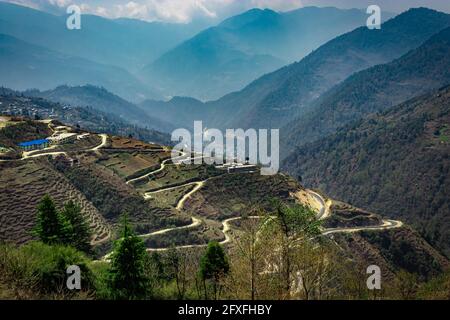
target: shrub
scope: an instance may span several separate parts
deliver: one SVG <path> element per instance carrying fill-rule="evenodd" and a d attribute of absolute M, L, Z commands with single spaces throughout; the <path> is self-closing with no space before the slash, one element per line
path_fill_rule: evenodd
<path fill-rule="evenodd" d="M 51 296 L 55 294 L 65 297 L 72 297 L 80 292 L 68 290 L 66 286 L 67 275 L 66 271 L 69 265 L 77 265 L 81 271 L 81 292 L 88 293 L 94 289 L 94 280 L 92 272 L 88 267 L 89 260 L 80 252 L 73 248 L 60 245 L 48 245 L 41 242 L 31 242 L 19 248 L 8 245 L 0 245 L 0 271 L 3 280 L 16 290 L 29 291 L 33 292 L 37 296 Z"/>

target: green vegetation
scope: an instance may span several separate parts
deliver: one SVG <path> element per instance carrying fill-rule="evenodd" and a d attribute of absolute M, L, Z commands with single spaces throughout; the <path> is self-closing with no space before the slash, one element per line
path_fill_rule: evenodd
<path fill-rule="evenodd" d="M 153 248 L 167 248 L 173 246 L 198 245 L 207 245 L 209 241 L 214 241 L 212 240 L 221 241 L 224 239 L 223 233 L 220 231 L 220 227 L 218 223 L 210 224 L 208 220 L 201 224 L 201 225 L 194 228 L 182 229 L 178 230 L 174 230 L 161 235 L 152 236 L 145 239 L 146 247 Z"/>
<path fill-rule="evenodd" d="M 152 207 L 143 197 L 131 188 L 125 185 L 124 181 L 117 176 L 111 175 L 111 171 L 100 165 L 96 164 L 95 158 L 80 166 L 72 166 L 63 159 L 55 159 L 53 162 L 56 169 L 65 175 L 76 188 L 82 192 L 85 196 L 99 211 L 110 223 L 118 223 L 120 215 L 124 212 L 129 212 L 130 221 L 135 227 L 136 233 L 146 233 L 166 227 L 183 225 L 189 223 L 189 219 L 176 214 L 175 212 L 165 208 Z"/>
<path fill-rule="evenodd" d="M 195 185 L 190 185 L 186 186 L 182 186 L 172 189 L 163 191 L 151 194 L 151 198 L 148 200 L 152 205 L 163 208 L 176 207 L 181 198 L 195 187 Z"/>
<path fill-rule="evenodd" d="M 450 179 L 449 144 L 441 143 L 442 131 L 450 122 L 450 86 L 396 106 L 383 113 L 371 116 L 367 119 L 339 129 L 337 133 L 314 143 L 303 146 L 284 161 L 284 168 L 294 176 L 301 176 L 305 185 L 322 190 L 332 197 L 389 217 L 405 221 L 415 227 L 427 241 L 450 257 L 450 220 L 448 216 L 450 205 Z"/>
<path fill-rule="evenodd" d="M 89 267 L 90 260 L 83 254 L 71 247 L 59 245 L 50 245 L 39 242 L 31 242 L 18 248 L 5 244 L 0 244 L 0 283 L 4 283 L 13 292 L 13 296 L 8 298 L 25 299 L 52 298 L 60 299 L 83 298 L 88 298 L 95 292 L 94 283 L 94 276 Z M 66 270 L 69 265 L 76 265 L 80 267 L 82 291 L 71 291 L 67 289 L 66 284 L 67 275 Z"/>
<path fill-rule="evenodd" d="M 416 298 L 420 299 L 429 300 L 450 300 L 450 269 L 448 271 L 430 280 L 418 288 Z"/>
<path fill-rule="evenodd" d="M 70 243 L 72 239 L 71 231 L 71 225 L 64 215 L 56 209 L 52 199 L 47 194 L 41 201 L 37 209 L 38 212 L 37 217 L 37 223 L 35 229 L 35 233 L 44 244 L 66 244 Z"/>
<path fill-rule="evenodd" d="M 229 270 L 229 265 L 228 260 L 225 254 L 224 250 L 220 244 L 216 242 L 210 242 L 202 259 L 201 257 L 199 274 L 203 282 L 204 286 L 204 295 L 205 299 L 208 299 L 208 292 L 206 284 L 206 281 L 209 280 L 212 282 L 213 292 L 213 297 L 216 301 L 220 295 L 220 291 L 221 289 L 220 284 L 221 278 L 225 277 Z"/>
<path fill-rule="evenodd" d="M 437 134 L 440 141 L 440 142 L 445 143 L 449 143 L 450 141 L 450 130 L 448 125 L 446 123 L 443 127 L 437 130 Z"/>
<path fill-rule="evenodd" d="M 146 297 L 147 293 L 147 285 L 148 279 L 145 273 L 144 267 L 144 263 L 146 256 L 146 252 L 144 242 L 133 231 L 128 221 L 128 217 L 125 215 L 122 217 L 120 238 L 114 243 L 114 250 L 111 259 L 111 264 L 109 272 L 109 281 L 108 285 L 111 294 L 114 299 L 137 299 Z"/>
<path fill-rule="evenodd" d="M 313 210 L 306 206 L 300 205 L 288 206 L 275 199 L 275 220 L 269 219 L 269 227 L 272 233 L 280 236 L 281 264 L 281 273 L 283 292 L 283 296 L 288 297 L 291 295 L 292 277 L 294 267 L 293 262 L 297 250 L 297 246 L 307 243 L 309 239 L 319 237 L 321 233 L 320 228 L 321 222 L 317 219 L 316 214 Z"/>
<path fill-rule="evenodd" d="M 362 237 L 372 244 L 379 248 L 382 256 L 399 270 L 403 270 L 414 275 L 422 281 L 427 280 L 438 275 L 443 271 L 440 263 L 433 254 L 433 250 L 424 246 L 422 250 L 414 249 L 418 246 L 416 238 L 412 237 L 411 231 L 407 230 L 398 231 L 395 236 L 395 241 L 393 241 L 394 237 L 393 232 L 388 230 L 381 232 L 362 232 Z"/>
<path fill-rule="evenodd" d="M 62 212 L 62 216 L 66 218 L 71 227 L 71 245 L 77 249 L 84 252 L 90 252 L 91 248 L 90 241 L 91 237 L 91 233 L 90 228 L 88 224 L 84 218 L 81 213 L 81 208 L 76 204 L 72 201 L 69 201 L 64 207 Z"/>
<path fill-rule="evenodd" d="M 251 209 L 256 204 L 266 210 L 271 210 L 274 208 L 269 198 L 276 197 L 286 202 L 294 202 L 289 194 L 298 191 L 301 187 L 295 180 L 287 176 L 280 175 L 268 176 L 263 176 L 258 173 L 228 174 L 207 181 L 204 186 L 192 196 L 186 209 L 189 213 L 202 216 L 214 220 L 221 220 L 232 217 L 246 215 Z"/>
<path fill-rule="evenodd" d="M 448 282 L 443 274 L 450 263 L 409 227 L 343 234 L 321 237 L 316 214 L 308 207 L 294 203 L 302 188 L 296 181 L 286 175 L 264 176 L 257 174 L 225 174 L 207 166 L 178 166 L 170 164 L 155 176 L 167 185 L 191 179 L 209 179 L 184 202 L 183 210 L 202 219 L 202 223 L 194 228 L 178 229 L 144 238 L 138 235 L 175 226 L 190 224 L 190 215 L 174 209 L 180 198 L 191 190 L 193 186 L 180 186 L 170 190 L 152 193 L 154 197 L 148 200 L 124 179 L 145 171 L 149 160 L 158 163 L 165 152 L 154 146 L 130 139 L 109 139 L 106 149 L 98 152 L 70 153 L 69 157 L 41 158 L 0 163 L 1 208 L 0 217 L 2 224 L 0 239 L 14 242 L 17 246 L 0 244 L 2 250 L 0 272 L 0 297 L 46 298 L 141 299 L 313 299 L 401 298 L 405 299 L 442 297 Z M 421 139 L 420 146 L 427 150 L 445 150 L 436 133 L 445 123 L 448 113 L 428 106 L 429 115 L 424 116 L 421 107 L 417 111 L 418 118 L 427 120 L 420 130 L 413 121 L 411 131 Z M 332 216 L 325 224 L 340 227 L 378 225 L 382 221 L 378 215 L 333 201 Z M 383 291 L 374 293 L 365 289 L 367 263 L 379 264 L 383 271 Z M 65 290 L 66 268 L 72 263 L 81 264 L 84 279 L 81 292 Z M 230 217 L 243 217 L 228 224 L 232 227 L 225 233 L 231 239 L 220 246 L 216 241 L 224 240 L 222 220 Z M 32 265 L 21 270 L 15 266 L 34 250 L 38 255 Z M 40 242 L 33 242 L 35 247 L 26 251 L 34 224 Z M 91 231 L 84 217 L 89 217 L 95 247 L 90 251 Z M 389 115 L 385 131 L 395 128 L 390 121 L 398 117 Z M 357 175 L 358 183 L 364 183 L 368 172 Z M 167 249 L 147 254 L 146 248 L 163 248 Z M 199 245 L 189 248 L 166 248 L 193 244 Z M 401 134 L 393 138 L 409 141 L 398 131 L 392 131 Z M 128 212 L 128 218 L 121 221 L 122 212 Z M 45 193 L 52 195 L 38 202 Z M 433 296 L 429 291 L 433 289 L 439 295 Z M 409 125 L 410 117 L 401 120 Z M 156 158 L 147 151 L 153 148 Z M 128 155 L 115 157 L 126 150 Z M 48 266 L 50 277 L 43 265 Z"/>
<path fill-rule="evenodd" d="M 342 252 L 330 242 L 320 238 L 319 223 L 309 208 L 302 206 L 292 206 L 276 201 L 276 210 L 272 213 L 260 211 L 261 219 L 244 219 L 239 224 L 234 245 L 226 250 L 216 242 L 209 243 L 207 247 L 182 250 L 173 248 L 165 252 L 147 254 L 142 240 L 134 233 L 126 215 L 121 220 L 120 234 L 108 261 L 93 261 L 72 246 L 34 242 L 18 247 L 0 243 L 0 297 L 10 299 L 216 299 L 324 299 L 343 298 L 348 299 L 375 298 L 414 299 L 448 299 L 449 273 L 439 274 L 424 283 L 413 273 L 400 269 L 393 280 L 386 283 L 382 291 L 376 293 L 365 290 L 365 269 L 352 260 L 342 257 Z M 80 266 L 81 273 L 81 290 L 69 290 L 66 286 L 67 276 L 66 269 L 72 265 Z M 39 207 L 42 212 L 55 217 L 56 212 L 49 197 L 45 197 Z M 45 228 L 47 239 L 56 240 L 60 235 L 60 229 Z M 65 206 L 64 212 L 77 216 L 78 209 L 72 202 Z M 45 219 L 41 221 L 56 221 Z"/>
<path fill-rule="evenodd" d="M 67 202 L 61 212 L 57 210 L 53 201 L 48 195 L 45 195 L 37 207 L 37 221 L 34 233 L 43 243 L 51 245 L 54 244 L 69 245 L 79 250 L 86 252 L 91 252 L 90 241 L 91 234 L 87 223 L 81 213 L 81 208 L 72 201 Z"/>

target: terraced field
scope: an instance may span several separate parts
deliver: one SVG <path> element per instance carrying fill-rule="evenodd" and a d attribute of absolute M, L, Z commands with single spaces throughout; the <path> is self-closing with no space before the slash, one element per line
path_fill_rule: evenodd
<path fill-rule="evenodd" d="M 126 149 L 131 150 L 129 149 L 142 150 L 160 150 L 161 146 L 154 144 L 146 143 L 135 139 L 113 136 L 112 135 L 109 147 L 113 149 Z"/>
<path fill-rule="evenodd" d="M 156 207 L 167 208 L 176 208 L 179 202 L 185 194 L 189 193 L 196 185 L 191 184 L 191 185 L 176 187 L 169 189 L 165 189 L 151 193 L 147 194 L 146 197 L 149 204 Z"/>
<path fill-rule="evenodd" d="M 383 220 L 375 215 L 336 201 L 330 211 L 328 201 L 317 193 L 306 190 L 293 179 L 284 175 L 262 176 L 258 172 L 229 174 L 212 166 L 187 164 L 171 161 L 169 149 L 131 139 L 92 135 L 86 139 L 60 147 L 67 151 L 59 154 L 43 154 L 34 158 L 25 157 L 21 160 L 0 161 L 1 176 L 0 181 L 0 239 L 21 243 L 32 239 L 31 231 L 36 220 L 36 205 L 45 194 L 50 194 L 59 208 L 70 199 L 81 205 L 83 214 L 89 219 L 94 233 L 93 243 L 99 245 L 99 253 L 106 253 L 111 248 L 111 242 L 116 236 L 115 231 L 120 215 L 127 213 L 138 234 L 144 239 L 149 251 L 166 249 L 175 246 L 185 248 L 204 247 L 210 240 L 216 240 L 223 244 L 229 244 L 234 233 L 233 229 L 241 217 L 250 216 L 255 206 L 270 211 L 274 208 L 271 200 L 276 198 L 289 203 L 300 202 L 310 204 L 318 213 L 320 219 L 327 219 L 327 227 L 333 228 L 324 231 L 331 233 L 353 232 L 357 230 L 382 230 L 402 227 L 400 222 Z M 44 134 L 50 125 L 39 123 L 35 129 L 29 129 L 37 136 Z M 307 202 L 297 196 L 302 193 Z M 180 158 L 193 156 L 184 154 Z M 30 133 L 24 136 L 34 136 Z"/>
<path fill-rule="evenodd" d="M 95 243 L 103 240 L 109 236 L 111 231 L 109 226 L 94 206 L 77 190 L 70 184 L 64 176 L 52 169 L 46 159 L 33 159 L 27 161 L 5 162 L 0 163 L 0 201 L 0 240 L 11 241 L 18 243 L 23 243 L 33 238 L 31 232 L 35 224 L 36 214 L 36 207 L 41 198 L 46 194 L 50 194 L 60 209 L 66 201 L 72 200 L 80 205 L 94 232 L 93 242 Z"/>
<path fill-rule="evenodd" d="M 152 248 L 150 251 L 169 248 L 173 246 L 188 248 L 197 247 L 202 245 L 206 246 L 209 242 L 214 240 L 219 242 L 224 240 L 224 235 L 221 229 L 221 224 L 217 222 L 206 221 L 202 221 L 201 225 L 194 228 L 176 230 L 160 235 L 148 237 L 144 239 L 145 243 L 148 248 Z"/>
<path fill-rule="evenodd" d="M 276 198 L 293 202 L 294 198 L 290 195 L 302 188 L 299 184 L 292 179 L 283 175 L 267 176 L 263 176 L 258 173 L 240 173 L 238 174 L 228 174 L 208 180 L 202 188 L 189 199 L 185 202 L 185 209 L 190 214 L 195 214 L 202 217 L 215 220 L 221 220 L 248 214 L 252 207 L 257 206 L 268 209 L 270 208 L 270 200 Z"/>
<path fill-rule="evenodd" d="M 166 188 L 183 185 L 190 182 L 197 181 L 202 181 L 215 176 L 222 175 L 223 171 L 218 170 L 211 166 L 203 165 L 167 164 L 164 169 L 141 180 L 134 182 L 133 186 L 137 188 L 140 192 L 146 193 L 159 190 L 163 188 Z"/>
<path fill-rule="evenodd" d="M 164 160 L 170 157 L 170 152 L 139 152 L 103 152 L 101 159 L 98 163 L 106 167 L 122 178 L 126 180 L 142 175 L 159 167 L 160 163 Z"/>
<path fill-rule="evenodd" d="M 116 225 L 119 221 L 120 216 L 124 213 L 128 213 L 131 221 L 135 226 L 138 233 L 146 233 L 166 227 L 173 226 L 180 226 L 190 223 L 190 219 L 173 209 L 156 207 L 152 206 L 131 186 L 127 184 L 125 180 L 104 166 L 97 164 L 98 155 L 94 154 L 89 154 L 78 158 L 79 165 L 73 167 L 62 157 L 55 161 L 54 164 L 58 171 L 64 174 L 74 187 L 81 191 L 89 201 L 91 201 L 105 219 L 112 225 Z"/>
<path fill-rule="evenodd" d="M 349 228 L 363 225 L 366 226 L 374 226 L 381 225 L 383 222 L 380 216 L 374 214 L 354 207 L 348 204 L 336 201 L 333 201 L 333 205 L 331 207 L 333 214 L 326 222 L 325 225 L 328 228 Z"/>

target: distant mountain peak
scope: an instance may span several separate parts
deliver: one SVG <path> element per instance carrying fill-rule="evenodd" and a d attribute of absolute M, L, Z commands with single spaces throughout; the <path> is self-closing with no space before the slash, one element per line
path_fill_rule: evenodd
<path fill-rule="evenodd" d="M 220 24 L 205 30 L 169 51 L 143 69 L 142 78 L 147 79 L 148 83 L 160 89 L 165 96 L 188 95 L 205 101 L 216 99 L 229 93 L 243 88 L 254 80 L 291 62 L 299 60 L 324 43 L 343 33 L 347 32 L 365 24 L 366 18 L 366 13 L 358 10 L 344 10 L 333 8 L 306 8 L 295 11 L 278 12 L 268 9 L 253 9 L 225 20 Z M 329 19 L 330 10 L 335 10 Z"/>
<path fill-rule="evenodd" d="M 263 17 L 268 17 L 277 16 L 278 13 L 270 9 L 265 9 L 253 8 L 243 13 L 229 18 L 224 20 L 224 21 L 218 25 L 222 27 L 233 28 L 240 28 L 245 25 Z"/>

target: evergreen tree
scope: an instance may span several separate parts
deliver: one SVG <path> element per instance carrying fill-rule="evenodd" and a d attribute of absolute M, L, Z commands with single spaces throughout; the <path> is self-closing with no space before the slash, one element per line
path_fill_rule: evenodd
<path fill-rule="evenodd" d="M 229 269 L 229 265 L 228 260 L 222 247 L 218 242 L 213 241 L 209 243 L 206 251 L 200 262 L 200 276 L 203 281 L 205 295 L 205 299 L 207 299 L 207 295 L 206 280 L 212 280 L 214 295 L 215 300 L 220 292 L 220 287 L 219 283 L 221 278 L 228 273 Z"/>
<path fill-rule="evenodd" d="M 37 206 L 37 222 L 33 233 L 44 243 L 49 244 L 69 244 L 71 239 L 71 228 L 70 224 L 56 208 L 54 203 L 50 196 L 45 195 Z"/>
<path fill-rule="evenodd" d="M 71 245 L 79 250 L 83 251 L 87 253 L 91 251 L 90 241 L 91 237 L 90 227 L 85 219 L 81 213 L 81 208 L 72 201 L 66 203 L 62 212 L 62 213 L 66 220 L 70 223 L 71 227 Z"/>
<path fill-rule="evenodd" d="M 119 239 L 115 241 L 114 247 L 114 251 L 111 258 L 111 263 L 109 273 L 109 286 L 113 298 L 118 299 L 138 299 L 143 298 L 147 295 L 148 281 L 145 271 L 146 250 L 143 240 L 134 233 L 126 215 L 123 215 L 121 223 L 121 235 Z"/>

